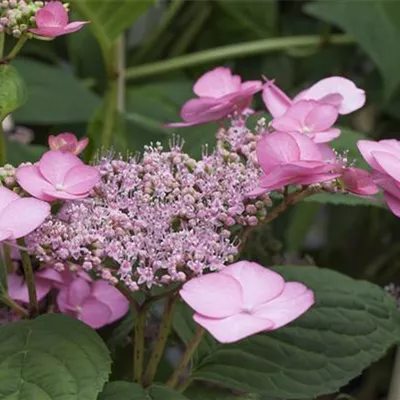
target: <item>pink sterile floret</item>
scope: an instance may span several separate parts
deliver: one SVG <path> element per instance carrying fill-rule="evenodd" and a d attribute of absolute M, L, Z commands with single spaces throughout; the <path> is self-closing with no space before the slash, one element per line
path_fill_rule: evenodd
<path fill-rule="evenodd" d="M 37 164 L 19 167 L 16 174 L 18 182 L 22 188 L 33 196 L 46 201 L 52 201 L 58 199 L 79 199 L 87 197 L 92 189 L 100 180 L 100 173 L 96 168 L 86 165 L 77 157 L 73 154 L 57 150 L 53 150 L 44 154 Z"/>
<path fill-rule="evenodd" d="M 51 150 L 58 150 L 71 153 L 77 155 L 81 153 L 87 146 L 89 141 L 88 138 L 83 138 L 80 142 L 74 134 L 66 132 L 66 133 L 59 134 L 55 136 L 50 134 L 48 141 L 49 146 Z"/>
<path fill-rule="evenodd" d="M 77 21 L 68 23 L 68 12 L 60 1 L 52 1 L 45 4 L 43 8 L 39 9 L 35 15 L 35 19 L 37 27 L 29 30 L 31 32 L 39 36 L 47 37 L 51 38 L 75 32 L 82 28 L 89 21 Z"/>
<path fill-rule="evenodd" d="M 31 198 L 22 198 L 12 191 L 4 187 L 0 187 L 0 241 L 8 239 L 17 239 L 25 236 L 33 231 L 41 225 L 50 213 L 50 206 L 46 203 L 40 200 Z"/>
<path fill-rule="evenodd" d="M 195 310 L 194 320 L 218 340 L 223 343 L 231 343 L 260 332 L 278 329 L 297 318 L 308 310 L 314 303 L 314 293 L 304 285 L 297 282 L 287 282 L 277 273 L 253 262 L 241 261 L 224 268 L 222 271 L 195 278 L 185 284 L 180 293 L 185 302 Z"/>
<path fill-rule="evenodd" d="M 254 94 L 260 91 L 262 87 L 261 81 L 250 81 L 242 82 L 241 76 L 233 75 L 230 69 L 223 67 L 218 67 L 201 76 L 195 84 L 193 90 L 198 97 L 190 100 L 185 103 L 181 110 L 181 116 L 184 122 L 173 123 L 166 125 L 170 127 L 181 127 L 197 125 L 205 122 L 216 121 L 223 119 L 235 112 L 241 112 L 248 108 L 250 102 Z"/>

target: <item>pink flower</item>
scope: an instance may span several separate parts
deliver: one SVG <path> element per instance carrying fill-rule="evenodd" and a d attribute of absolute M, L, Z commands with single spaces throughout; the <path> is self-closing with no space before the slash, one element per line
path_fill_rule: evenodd
<path fill-rule="evenodd" d="M 96 168 L 85 165 L 79 158 L 72 154 L 61 151 L 52 150 L 44 154 L 38 163 L 33 165 L 19 167 L 16 173 L 18 182 L 22 188 L 33 196 L 46 201 L 52 201 L 58 199 L 79 199 L 87 197 L 92 189 L 100 180 L 100 173 Z"/>
<path fill-rule="evenodd" d="M 338 116 L 338 111 L 333 105 L 321 103 L 313 100 L 301 100 L 290 105 L 283 115 L 274 119 L 271 124 L 275 130 L 283 132 L 297 132 L 305 134 L 311 138 L 316 143 L 321 143 L 330 141 L 336 138 L 340 135 L 340 130 L 332 127 Z"/>
<path fill-rule="evenodd" d="M 181 116 L 184 122 L 167 124 L 168 127 L 183 127 L 196 125 L 212 121 L 217 121 L 225 118 L 235 112 L 241 112 L 248 107 L 253 95 L 262 89 L 262 85 L 261 81 L 250 81 L 242 82 L 241 77 L 237 75 L 233 75 L 230 69 L 222 67 L 218 67 L 201 76 L 195 84 L 192 91 L 199 97 L 190 100 L 184 104 L 181 110 Z"/>
<path fill-rule="evenodd" d="M 119 319 L 126 314 L 129 308 L 129 302 L 117 289 L 105 281 L 99 280 L 91 284 L 84 278 L 78 277 L 68 285 L 61 289 L 57 297 L 57 303 L 61 312 L 68 314 L 84 322 L 93 328 L 97 329 L 103 326 L 111 323 Z"/>
<path fill-rule="evenodd" d="M 35 283 L 37 298 L 40 301 L 46 296 L 56 283 L 62 282 L 62 277 L 58 272 L 51 268 L 45 268 L 35 274 Z M 23 277 L 14 273 L 8 275 L 8 294 L 11 299 L 27 304 L 29 303 L 29 296 L 27 284 L 25 282 Z"/>
<path fill-rule="evenodd" d="M 303 134 L 297 133 L 275 132 L 273 133 L 264 135 L 257 143 L 256 150 L 259 164 L 264 173 L 260 180 L 259 187 L 249 194 L 251 196 L 281 188 L 287 185 L 294 184 L 311 184 L 333 179 L 341 175 L 334 172 L 335 165 L 324 160 L 324 157 L 318 146 L 310 138 Z"/>
<path fill-rule="evenodd" d="M 31 198 L 22 198 L 12 191 L 4 187 L 0 187 L 0 241 L 8 239 L 17 239 L 25 236 L 33 231 L 41 225 L 50 213 L 50 207 L 46 202 Z"/>
<path fill-rule="evenodd" d="M 364 105 L 366 99 L 365 92 L 357 87 L 353 82 L 343 77 L 334 76 L 322 80 L 300 93 L 292 100 L 270 80 L 264 87 L 262 95 L 265 105 L 274 118 L 282 116 L 292 104 L 302 100 L 314 100 L 324 104 L 329 104 L 335 107 L 339 114 L 348 114 L 360 108 Z"/>
<path fill-rule="evenodd" d="M 63 35 L 75 32 L 82 28 L 82 26 L 88 23 L 88 21 L 79 21 L 68 23 L 68 12 L 60 1 L 52 1 L 45 4 L 44 7 L 38 10 L 35 17 L 37 28 L 30 29 L 29 31 L 39 36 L 52 38 Z"/>
<path fill-rule="evenodd" d="M 71 133 L 63 133 L 56 136 L 52 135 L 49 136 L 48 143 L 51 150 L 58 150 L 62 151 L 69 152 L 76 155 L 80 154 L 86 147 L 88 145 L 89 139 L 85 138 L 79 141 L 75 135 Z"/>
<path fill-rule="evenodd" d="M 304 285 L 297 282 L 287 282 L 278 274 L 253 262 L 241 261 L 224 268 L 222 271 L 201 276 L 188 281 L 179 292 L 186 303 L 195 310 L 194 320 L 205 329 L 220 342 L 225 343 L 234 342 L 263 331 L 275 330 L 291 322 L 307 311 L 314 303 L 314 293 Z"/>
<path fill-rule="evenodd" d="M 388 140 L 382 140 L 377 142 L 366 140 L 362 140 L 358 141 L 358 147 L 362 155 L 367 162 L 374 170 L 373 178 L 375 183 L 384 190 L 384 197 L 388 206 L 395 215 L 400 217 L 400 141 L 393 139 Z"/>

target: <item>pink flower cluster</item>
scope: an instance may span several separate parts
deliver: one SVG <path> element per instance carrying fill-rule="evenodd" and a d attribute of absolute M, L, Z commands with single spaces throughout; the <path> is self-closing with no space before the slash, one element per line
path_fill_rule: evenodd
<path fill-rule="evenodd" d="M 166 285 L 172 282 L 183 281 L 209 270 L 217 270 L 230 263 L 237 254 L 237 245 L 229 228 L 236 224 L 245 225 L 255 225 L 264 217 L 269 198 L 264 195 L 251 201 L 246 195 L 256 184 L 259 173 L 257 165 L 249 159 L 245 161 L 238 153 L 224 149 L 222 145 L 214 152 L 197 161 L 182 152 L 180 146 L 173 145 L 170 151 L 163 151 L 160 146 L 147 148 L 140 160 L 112 160 L 107 157 L 101 158 L 98 168 L 102 178 L 91 197 L 80 202 L 74 201 L 66 202 L 60 214 L 48 220 L 28 238 L 29 247 L 45 263 L 54 265 L 58 268 L 68 267 L 71 263 L 81 265 L 84 270 L 97 272 L 102 278 L 114 283 L 121 279 L 130 290 L 136 290 L 141 286 Z M 236 137 L 244 133 L 244 127 L 224 133 L 224 137 L 231 136 Z"/>
<path fill-rule="evenodd" d="M 77 274 L 67 271 L 59 272 L 51 268 L 44 268 L 36 273 L 35 278 L 35 283 L 38 301 L 42 301 L 52 290 L 56 295 L 56 300 L 55 304 L 60 312 L 67 314 L 82 321 L 95 329 L 111 323 L 118 320 L 126 314 L 129 308 L 129 302 L 117 289 L 104 280 L 98 280 L 94 281 L 89 275 L 83 272 Z M 28 288 L 22 276 L 14 273 L 8 276 L 8 295 L 14 300 L 23 304 L 29 304 Z"/>

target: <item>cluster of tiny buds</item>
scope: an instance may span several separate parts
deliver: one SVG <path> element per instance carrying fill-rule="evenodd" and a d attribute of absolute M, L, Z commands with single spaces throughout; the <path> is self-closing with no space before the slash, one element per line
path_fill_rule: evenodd
<path fill-rule="evenodd" d="M 391 297 L 393 297 L 397 303 L 399 310 L 400 308 L 400 286 L 393 284 L 395 283 L 391 283 L 385 287 L 385 289 Z"/>
<path fill-rule="evenodd" d="M 22 190 L 20 187 L 17 183 L 16 178 L 16 168 L 10 164 L 6 164 L 2 167 L 0 167 L 0 186 L 4 186 L 18 194 L 22 194 Z"/>
<path fill-rule="evenodd" d="M 35 26 L 35 15 L 39 9 L 45 5 L 44 1 L 16 0 L 2 0 L 0 3 L 0 32 L 4 32 L 18 38 L 29 29 Z"/>

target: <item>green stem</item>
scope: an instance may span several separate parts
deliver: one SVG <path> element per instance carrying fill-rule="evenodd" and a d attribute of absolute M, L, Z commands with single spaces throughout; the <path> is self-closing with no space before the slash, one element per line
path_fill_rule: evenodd
<path fill-rule="evenodd" d="M 5 58 L 5 60 L 10 61 L 15 58 L 22 48 L 27 40 L 28 40 L 28 35 L 24 34 L 19 38 L 19 39 L 14 47 L 8 54 Z"/>
<path fill-rule="evenodd" d="M 8 275 L 14 272 L 13 259 L 12 261 L 11 252 L 11 248 L 9 244 L 3 242 L 3 253 L 4 261 Z"/>
<path fill-rule="evenodd" d="M 158 365 L 162 357 L 172 325 L 173 318 L 174 304 L 176 299 L 175 295 L 168 298 L 163 311 L 163 317 L 159 329 L 157 340 L 155 345 L 150 356 L 150 359 L 145 372 L 143 380 L 143 384 L 146 388 L 152 384 L 156 374 Z"/>
<path fill-rule="evenodd" d="M 395 361 L 393 369 L 391 382 L 388 395 L 387 400 L 399 400 L 400 398 L 400 346 L 397 346 L 396 349 Z"/>
<path fill-rule="evenodd" d="M 146 315 L 147 308 L 145 307 L 140 309 L 139 309 L 136 315 L 136 319 L 133 334 L 133 380 L 139 384 L 142 384 L 143 374 L 144 350 L 144 343 Z"/>
<path fill-rule="evenodd" d="M 6 139 L 4 130 L 3 125 L 3 121 L 0 121 L 0 165 L 3 166 L 6 162 L 7 158 L 6 153 Z"/>
<path fill-rule="evenodd" d="M 205 332 L 204 328 L 198 326 L 195 335 L 192 339 L 188 344 L 185 352 L 181 360 L 166 384 L 166 386 L 172 389 L 176 388 L 179 382 L 180 377 L 184 375 L 186 369 L 189 362 L 201 341 L 202 338 Z"/>
<path fill-rule="evenodd" d="M 321 44 L 321 37 L 318 35 L 309 35 L 305 36 L 295 36 L 266 39 L 219 47 L 173 58 L 168 60 L 150 63 L 135 67 L 131 67 L 126 70 L 126 79 L 135 79 L 168 72 L 187 67 L 234 58 L 244 57 L 257 54 L 272 52 L 293 47 L 304 46 L 317 46 Z M 329 44 L 342 45 L 353 44 L 354 40 L 350 35 L 338 34 L 330 37 Z"/>
<path fill-rule="evenodd" d="M 24 308 L 18 304 L 13 300 L 7 296 L 3 294 L 4 295 L 0 295 L 0 301 L 9 307 L 21 316 L 23 317 L 27 317 L 29 316 L 29 312 Z"/>
<path fill-rule="evenodd" d="M 0 60 L 2 60 L 4 53 L 5 36 L 5 34 L 6 33 L 2 32 L 0 34 Z"/>
<path fill-rule="evenodd" d="M 25 280 L 28 287 L 29 303 L 29 312 L 31 317 L 38 315 L 39 311 L 35 282 L 34 274 L 29 254 L 25 251 L 21 250 L 21 259 L 24 272 Z M 20 238 L 21 239 L 17 239 L 17 243 L 22 247 L 26 247 L 24 239 Z"/>

